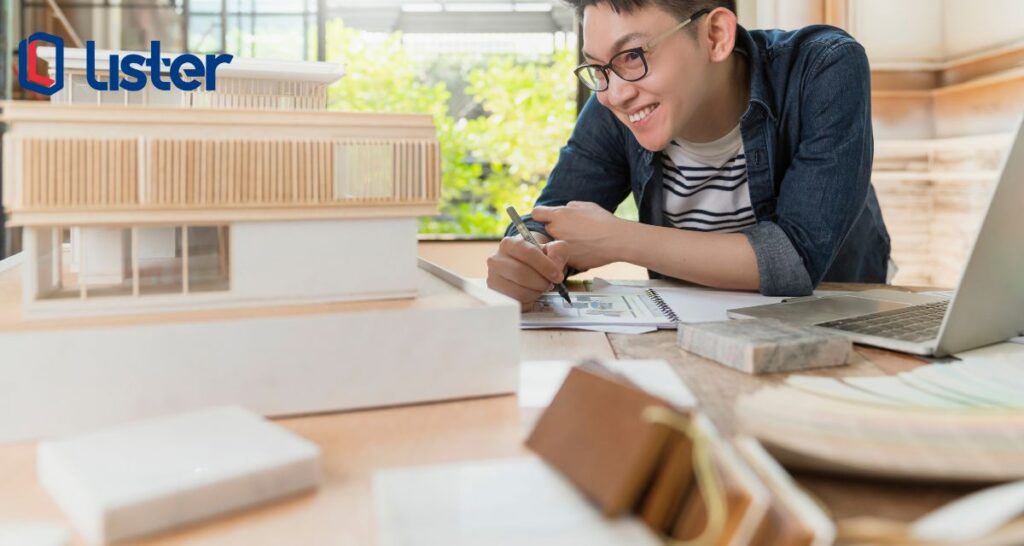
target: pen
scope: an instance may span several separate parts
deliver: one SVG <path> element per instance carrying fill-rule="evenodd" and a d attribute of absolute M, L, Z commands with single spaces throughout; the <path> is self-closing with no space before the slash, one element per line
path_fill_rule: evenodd
<path fill-rule="evenodd" d="M 513 206 L 509 206 L 506 210 L 514 225 L 522 237 L 527 241 L 531 243 L 539 249 L 543 248 L 532 235 L 528 228 Z M 568 291 L 563 281 L 556 284 L 555 286 L 559 294 L 564 298 L 567 303 L 572 304 Z"/>

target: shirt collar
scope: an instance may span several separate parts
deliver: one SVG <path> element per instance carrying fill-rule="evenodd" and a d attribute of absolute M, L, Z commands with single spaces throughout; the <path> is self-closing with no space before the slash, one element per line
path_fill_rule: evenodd
<path fill-rule="evenodd" d="M 750 97 L 747 111 L 742 115 L 745 121 L 752 113 L 756 104 L 762 108 L 771 119 L 777 119 L 776 113 L 772 107 L 773 99 L 770 88 L 767 82 L 765 52 L 757 46 L 749 32 L 741 26 L 737 24 L 737 35 L 736 48 L 746 53 L 750 75 Z"/>

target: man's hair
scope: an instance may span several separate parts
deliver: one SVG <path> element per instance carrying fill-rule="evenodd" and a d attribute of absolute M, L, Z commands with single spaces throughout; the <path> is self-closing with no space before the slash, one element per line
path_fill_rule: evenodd
<path fill-rule="evenodd" d="M 656 6 L 674 15 L 681 21 L 686 19 L 699 10 L 704 9 L 714 9 L 720 7 L 725 7 L 736 14 L 736 0 L 731 0 L 564 0 L 568 5 L 574 9 L 578 18 L 582 19 L 585 8 L 602 4 L 608 4 L 615 13 L 631 13 L 635 10 L 651 6 Z"/>

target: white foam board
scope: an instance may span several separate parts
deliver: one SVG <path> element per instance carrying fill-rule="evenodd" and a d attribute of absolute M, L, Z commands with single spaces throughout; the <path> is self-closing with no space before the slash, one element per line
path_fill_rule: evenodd
<path fill-rule="evenodd" d="M 316 445 L 238 406 L 226 406 L 137 422 L 60 440 L 39 443 L 37 465 L 40 483 L 63 510 L 79 533 L 91 544 L 101 544 L 160 531 L 314 488 L 320 483 L 320 449 Z"/>
<path fill-rule="evenodd" d="M 22 441 L 64 435 L 147 417 L 234 403 L 266 416 L 285 416 L 514 393 L 519 385 L 519 304 L 507 297 L 457 277 L 426 262 L 420 262 L 417 286 L 421 295 L 430 293 L 450 304 L 396 309 L 392 304 L 356 312 L 296 314 L 199 322 L 149 323 L 0 332 L 0 442 Z"/>

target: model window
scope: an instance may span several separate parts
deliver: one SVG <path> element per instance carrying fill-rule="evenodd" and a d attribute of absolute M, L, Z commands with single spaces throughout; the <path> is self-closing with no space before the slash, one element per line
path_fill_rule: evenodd
<path fill-rule="evenodd" d="M 83 299 L 116 296 L 142 296 L 227 291 L 229 286 L 228 226 L 163 227 L 111 228 L 107 227 L 35 228 L 36 292 L 38 299 L 79 298 Z"/>

